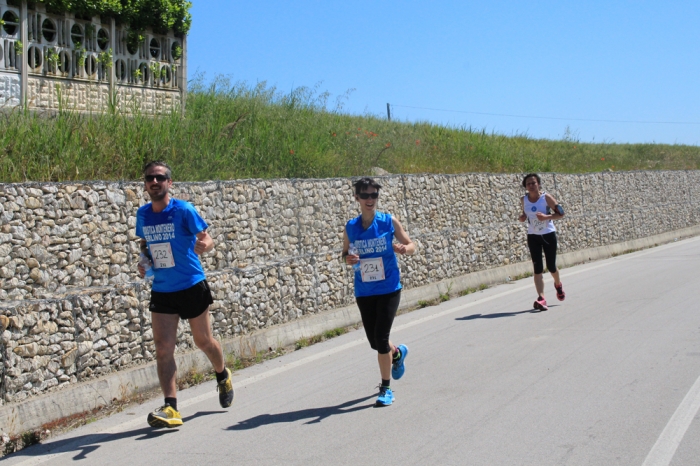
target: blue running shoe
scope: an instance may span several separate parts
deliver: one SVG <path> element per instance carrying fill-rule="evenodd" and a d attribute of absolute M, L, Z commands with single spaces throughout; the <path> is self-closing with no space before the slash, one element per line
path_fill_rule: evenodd
<path fill-rule="evenodd" d="M 404 375 L 405 371 L 405 366 L 404 362 L 408 354 L 408 347 L 402 344 L 397 347 L 401 353 L 401 357 L 393 362 L 392 367 L 392 378 L 396 380 L 400 379 Z"/>
<path fill-rule="evenodd" d="M 390 406 L 395 398 L 392 391 L 390 387 L 380 387 L 379 394 L 375 406 L 381 407 L 382 406 Z"/>

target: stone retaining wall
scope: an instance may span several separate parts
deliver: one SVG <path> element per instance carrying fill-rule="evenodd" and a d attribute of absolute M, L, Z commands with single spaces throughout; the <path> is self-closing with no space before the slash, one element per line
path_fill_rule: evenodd
<path fill-rule="evenodd" d="M 136 209 L 147 201 L 140 183 L 85 183 L 0 184 L 0 322 L 1 404 L 16 402 L 155 359 L 147 303 L 149 286 L 137 277 L 138 244 L 134 232 Z M 212 307 L 214 334 L 224 339 L 353 303 L 351 274 L 339 259 L 343 227 L 348 219 L 358 214 L 349 179 L 257 180 L 173 184 L 173 195 L 192 202 L 210 225 L 210 233 L 217 243 L 216 249 L 202 258 L 216 301 Z M 383 186 L 379 209 L 396 214 L 419 247 L 416 255 L 399 259 L 405 287 L 411 288 L 476 271 L 528 260 L 525 226 L 518 221 L 521 175 L 466 174 L 462 175 L 414 175 L 377 177 Z M 700 171 L 637 172 L 576 175 L 544 174 L 543 187 L 561 202 L 568 215 L 558 222 L 560 252 L 569 252 L 646 237 L 700 224 Z M 179 326 L 179 353 L 194 348 L 187 324 Z"/>

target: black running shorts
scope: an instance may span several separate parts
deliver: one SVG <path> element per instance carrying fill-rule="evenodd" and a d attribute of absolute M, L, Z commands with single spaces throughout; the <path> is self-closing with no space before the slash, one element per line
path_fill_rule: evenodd
<path fill-rule="evenodd" d="M 187 289 L 175 292 L 162 292 L 152 291 L 149 309 L 152 313 L 171 314 L 179 315 L 181 319 L 191 319 L 200 316 L 213 302 L 213 298 L 210 289 L 206 280 L 202 281 Z"/>
<path fill-rule="evenodd" d="M 554 274 L 557 270 L 556 266 L 557 244 L 556 232 L 552 232 L 544 235 L 530 234 L 527 235 L 527 241 L 533 264 L 535 274 L 542 274 L 544 270 L 544 266 L 542 258 L 542 253 L 544 252 L 548 271 Z"/>
<path fill-rule="evenodd" d="M 359 308 L 366 335 L 371 347 L 376 350 L 379 354 L 386 354 L 391 352 L 391 348 L 389 343 L 391 327 L 400 303 L 401 294 L 401 290 L 396 291 L 388 294 L 362 297 L 356 297 L 356 301 Z"/>

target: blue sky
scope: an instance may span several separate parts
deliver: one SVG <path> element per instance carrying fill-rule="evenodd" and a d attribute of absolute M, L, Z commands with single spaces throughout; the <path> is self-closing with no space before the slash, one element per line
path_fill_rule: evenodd
<path fill-rule="evenodd" d="M 197 71 L 209 79 L 221 74 L 251 84 L 263 81 L 285 93 L 298 86 L 316 87 L 333 95 L 332 100 L 352 90 L 343 107 L 347 113 L 386 116 L 386 103 L 392 104 L 392 119 L 407 121 L 424 121 L 509 135 L 524 134 L 534 138 L 560 139 L 568 137 L 584 142 L 700 144 L 700 1 L 567 1 L 411 1 L 261 0 L 245 2 L 226 0 L 193 0 L 193 24 L 188 39 L 188 71 L 191 79 Z"/>

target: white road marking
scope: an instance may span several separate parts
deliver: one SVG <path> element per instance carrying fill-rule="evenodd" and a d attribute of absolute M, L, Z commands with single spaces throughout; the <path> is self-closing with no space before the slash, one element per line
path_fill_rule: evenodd
<path fill-rule="evenodd" d="M 644 461 L 643 466 L 668 466 L 672 459 L 686 432 L 700 408 L 700 377 L 699 377 L 676 410 Z"/>

